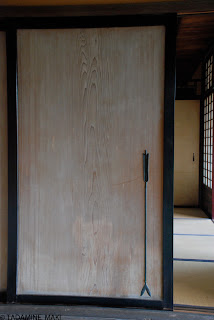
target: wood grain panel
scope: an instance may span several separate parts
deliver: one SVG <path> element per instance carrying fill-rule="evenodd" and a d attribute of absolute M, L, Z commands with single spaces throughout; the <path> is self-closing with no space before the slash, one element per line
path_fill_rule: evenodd
<path fill-rule="evenodd" d="M 174 178 L 174 204 L 180 206 L 198 206 L 199 200 L 199 150 L 200 128 L 200 100 L 180 100 L 175 102 L 175 155 Z M 194 154 L 194 162 L 193 159 L 193 152 Z"/>
<path fill-rule="evenodd" d="M 163 122 L 164 100 L 164 57 L 165 27 L 136 27 L 128 28 L 57 30 L 18 30 L 18 41 L 19 126 L 18 130 L 19 146 L 19 216 L 18 293 L 23 294 L 64 294 L 88 296 L 132 297 L 139 298 L 144 281 L 144 185 L 142 175 L 142 154 L 145 148 L 150 154 L 150 180 L 148 184 L 148 280 L 153 299 L 160 299 L 162 295 L 162 241 L 163 175 Z"/>
<path fill-rule="evenodd" d="M 6 37 L 4 32 L 0 32 L 0 291 L 5 290 L 7 286 L 7 229 L 8 207 L 8 159 L 7 155 L 8 151 L 7 144 L 7 79 L 6 46 Z"/>

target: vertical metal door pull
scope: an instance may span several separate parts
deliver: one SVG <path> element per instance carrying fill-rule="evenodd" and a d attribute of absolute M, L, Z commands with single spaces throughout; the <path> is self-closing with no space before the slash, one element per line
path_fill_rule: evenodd
<path fill-rule="evenodd" d="M 145 290 L 150 297 L 151 297 L 151 293 L 149 288 L 147 284 L 147 183 L 149 179 L 149 155 L 146 150 L 145 151 L 143 154 L 143 176 L 145 184 L 145 282 L 140 294 L 142 297 L 145 292 Z"/>

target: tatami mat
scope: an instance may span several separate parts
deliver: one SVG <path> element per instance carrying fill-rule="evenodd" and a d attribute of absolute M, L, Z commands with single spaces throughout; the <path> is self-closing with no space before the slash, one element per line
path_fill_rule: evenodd
<path fill-rule="evenodd" d="M 212 237 L 189 236 L 178 236 L 174 235 L 174 258 L 191 259 L 212 260 L 214 261 L 214 238 Z M 214 270 L 213 268 L 213 272 L 214 274 Z M 214 269 L 214 264 L 213 267 Z M 213 285 L 214 287 L 214 282 Z"/>
<path fill-rule="evenodd" d="M 214 226 L 213 222 L 209 219 L 175 219 L 174 222 L 174 234 L 186 234 L 191 235 L 189 234 L 196 235 L 213 235 L 214 237 Z"/>
<path fill-rule="evenodd" d="M 201 307 L 214 307 L 214 225 L 210 219 L 199 209 L 191 208 L 175 208 L 174 213 L 174 284 L 174 304 L 181 305 L 189 305 Z"/>
<path fill-rule="evenodd" d="M 214 263 L 190 262 L 174 261 L 174 304 L 190 305 L 210 307 L 214 307 Z"/>
<path fill-rule="evenodd" d="M 204 219 L 208 219 L 207 215 L 200 209 L 198 208 L 174 208 L 174 218 L 183 218 L 187 219 L 191 218 L 195 219 L 200 218 Z"/>

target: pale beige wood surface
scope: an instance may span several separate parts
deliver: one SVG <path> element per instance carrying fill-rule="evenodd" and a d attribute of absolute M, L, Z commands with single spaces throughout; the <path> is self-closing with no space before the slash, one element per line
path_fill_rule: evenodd
<path fill-rule="evenodd" d="M 150 178 L 148 186 L 148 283 L 154 299 L 160 299 L 162 295 L 162 228 L 163 186 L 163 145 L 165 28 L 160 26 L 127 28 L 67 30 L 18 30 L 18 59 L 19 117 L 18 135 L 19 141 L 19 202 L 18 265 L 18 293 L 79 295 L 89 296 L 130 297 L 139 298 L 144 281 L 144 186 L 142 174 L 142 154 L 145 149 L 150 153 Z"/>
<path fill-rule="evenodd" d="M 182 206 L 197 206 L 199 199 L 199 149 L 200 127 L 200 100 L 177 100 L 175 103 L 175 142 L 174 165 L 174 204 Z M 193 161 L 193 152 L 195 155 L 195 161 Z"/>
<path fill-rule="evenodd" d="M 5 32 L 0 32 L 0 291 L 5 290 L 7 286 L 7 229 L 8 207 L 8 160 L 7 152 L 8 154 L 7 139 L 7 76 L 6 45 L 6 39 Z"/>

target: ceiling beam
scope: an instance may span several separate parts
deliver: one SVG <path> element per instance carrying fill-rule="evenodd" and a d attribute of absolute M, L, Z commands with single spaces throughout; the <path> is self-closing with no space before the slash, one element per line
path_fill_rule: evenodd
<path fill-rule="evenodd" d="M 154 14 L 177 13 L 180 15 L 204 12 L 209 12 L 214 11 L 214 0 L 179 0 L 181 1 L 173 0 L 175 1 L 153 2 L 146 2 L 139 4 L 120 4 L 92 5 L 83 5 L 61 6 L 0 6 L 0 17 L 40 17 L 44 16 L 48 17 L 55 16 L 85 16 L 108 15 L 138 14 Z"/>

